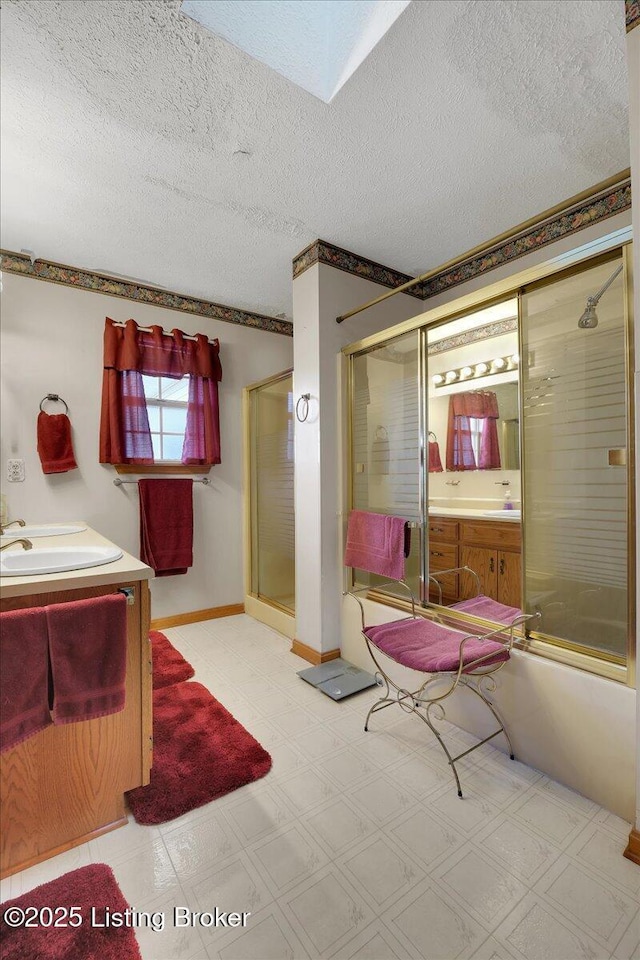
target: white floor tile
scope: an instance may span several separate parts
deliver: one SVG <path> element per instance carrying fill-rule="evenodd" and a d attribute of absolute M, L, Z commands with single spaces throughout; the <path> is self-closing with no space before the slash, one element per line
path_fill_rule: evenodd
<path fill-rule="evenodd" d="M 360 844 L 355 848 L 336 860 L 337 864 L 366 899 L 375 912 L 385 909 L 417 883 L 424 878 L 425 874 L 415 861 L 388 841 L 382 833 L 377 833 Z"/>
<path fill-rule="evenodd" d="M 561 854 L 561 848 L 534 833 L 522 823 L 510 817 L 506 814 L 502 814 L 483 829 L 473 839 L 478 849 L 494 858 L 497 862 L 507 864 L 510 872 L 531 885 L 542 876 Z"/>
<path fill-rule="evenodd" d="M 504 941 L 515 953 L 517 957 L 529 960 L 603 960 L 608 955 L 601 945 L 585 934 L 568 920 L 558 914 L 533 894 L 529 893 L 512 913 L 497 929 L 494 934 L 497 939 Z"/>
<path fill-rule="evenodd" d="M 450 898 L 430 881 L 424 881 L 383 914 L 383 921 L 405 946 L 409 956 L 413 958 L 428 957 L 432 960 L 455 960 L 469 958 L 487 937 L 488 931 L 452 902 Z"/>
<path fill-rule="evenodd" d="M 631 895 L 640 900 L 640 867 L 622 856 L 627 840 L 615 836 L 604 827 L 591 823 L 581 833 L 567 849 L 567 853 L 577 860 L 595 869 Z"/>
<path fill-rule="evenodd" d="M 563 855 L 535 886 L 535 892 L 576 925 L 582 928 L 586 933 L 599 940 L 608 953 L 612 951 L 637 913 L 637 901 L 619 891 L 614 891 L 582 865 Z"/>
<path fill-rule="evenodd" d="M 527 892 L 527 887 L 506 870 L 504 865 L 497 865 L 483 857 L 480 852 L 470 847 L 463 847 L 442 863 L 431 875 L 438 882 L 438 886 L 460 904 L 462 908 L 488 929 L 495 929 L 498 923 L 508 915 Z"/>
<path fill-rule="evenodd" d="M 252 845 L 249 854 L 260 871 L 267 885 L 276 897 L 310 877 L 329 862 L 329 857 L 315 840 L 313 840 L 302 825 L 295 824 L 278 832 L 275 836 Z"/>
<path fill-rule="evenodd" d="M 178 828 L 164 835 L 164 840 L 168 854 L 181 881 L 187 882 L 202 871 L 211 861 L 224 859 L 240 850 L 241 844 L 222 812 L 197 821 L 190 826 Z"/>
<path fill-rule="evenodd" d="M 279 899 L 279 904 L 311 953 L 325 956 L 337 951 L 344 943 L 351 939 L 373 920 L 374 914 L 361 897 L 337 869 L 328 867 L 305 884 Z"/>

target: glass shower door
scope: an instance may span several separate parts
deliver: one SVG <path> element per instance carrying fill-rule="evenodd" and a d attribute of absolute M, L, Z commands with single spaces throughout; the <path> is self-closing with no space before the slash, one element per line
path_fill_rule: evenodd
<path fill-rule="evenodd" d="M 627 463 L 628 405 L 626 366 L 628 354 L 622 260 L 620 256 L 554 280 L 526 287 L 521 298 L 522 344 L 524 481 L 524 573 L 527 610 L 541 612 L 540 633 L 559 643 L 618 662 L 624 661 L 628 642 L 629 477 Z"/>
<path fill-rule="evenodd" d="M 250 586 L 251 594 L 292 614 L 295 608 L 295 564 L 293 410 L 292 373 L 288 373 L 252 389 L 249 395 L 251 565 Z"/>

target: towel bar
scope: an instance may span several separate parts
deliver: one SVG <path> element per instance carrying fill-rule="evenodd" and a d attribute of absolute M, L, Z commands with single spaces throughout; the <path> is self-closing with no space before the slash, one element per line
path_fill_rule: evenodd
<path fill-rule="evenodd" d="M 120 486 L 124 484 L 137 484 L 139 480 L 128 480 L 120 478 L 115 478 L 112 483 L 117 486 Z M 202 478 L 193 478 L 193 483 L 201 483 L 207 485 L 211 482 L 206 476 Z M 172 479 L 170 478 L 164 478 L 167 479 Z"/>

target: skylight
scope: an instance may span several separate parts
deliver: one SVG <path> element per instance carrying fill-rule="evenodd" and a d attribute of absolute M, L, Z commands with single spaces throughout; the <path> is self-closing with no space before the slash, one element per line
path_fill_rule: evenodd
<path fill-rule="evenodd" d="M 411 0 L 183 0 L 180 11 L 328 104 L 408 5 Z"/>

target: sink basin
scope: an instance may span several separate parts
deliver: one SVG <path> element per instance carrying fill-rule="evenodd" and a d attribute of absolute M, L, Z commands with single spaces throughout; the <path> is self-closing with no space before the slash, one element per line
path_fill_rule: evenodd
<path fill-rule="evenodd" d="M 2 535 L 1 540 L 6 541 L 22 537 L 30 538 L 35 537 L 46 537 L 73 534 L 81 532 L 87 529 L 86 525 L 75 523 L 69 523 L 67 524 L 27 524 L 23 527 L 17 526 L 12 526 Z"/>
<path fill-rule="evenodd" d="M 521 520 L 521 510 L 514 508 L 510 510 L 499 509 L 501 510 L 495 510 L 483 511 L 481 515 L 508 520 L 510 519 L 517 520 Z"/>
<path fill-rule="evenodd" d="M 0 576 L 30 576 L 76 570 L 108 564 L 122 557 L 122 550 L 115 546 L 43 547 L 35 547 L 30 550 L 24 550 L 20 544 L 4 550 L 0 555 Z"/>

